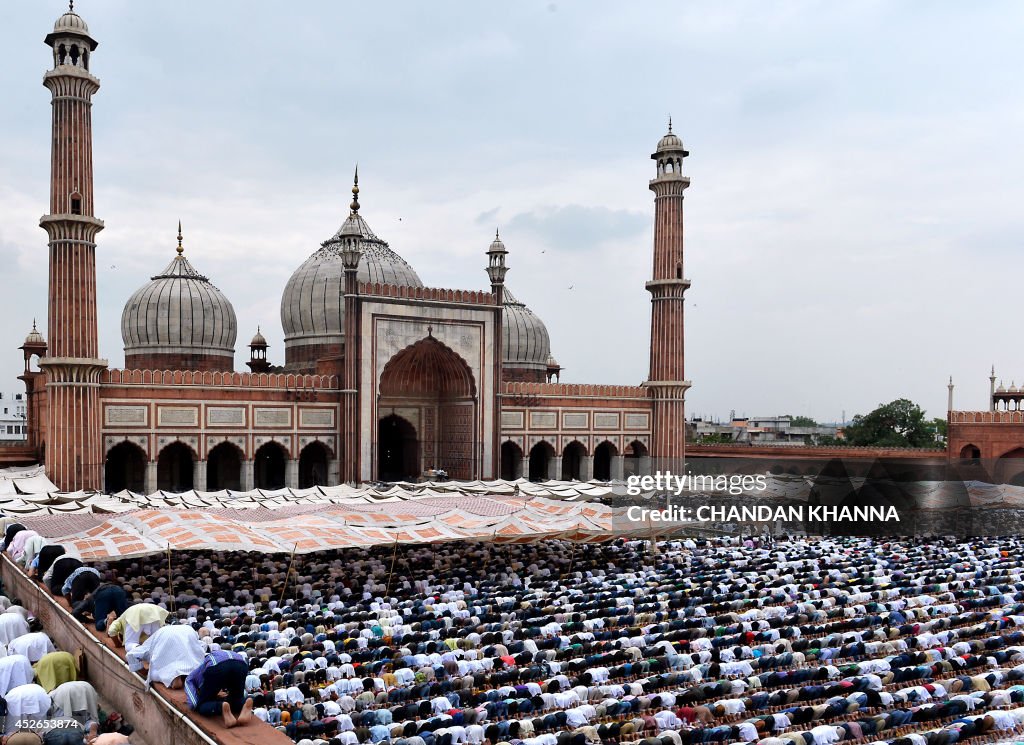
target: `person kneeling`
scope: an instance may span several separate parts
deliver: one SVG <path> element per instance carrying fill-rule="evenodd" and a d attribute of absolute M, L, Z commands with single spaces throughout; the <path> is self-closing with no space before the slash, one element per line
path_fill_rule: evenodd
<path fill-rule="evenodd" d="M 224 650 L 216 650 L 206 654 L 201 664 L 186 677 L 185 690 L 190 708 L 207 717 L 222 713 L 227 728 L 246 724 L 252 717 L 253 700 L 245 697 L 244 688 L 249 666 L 244 655 Z"/>

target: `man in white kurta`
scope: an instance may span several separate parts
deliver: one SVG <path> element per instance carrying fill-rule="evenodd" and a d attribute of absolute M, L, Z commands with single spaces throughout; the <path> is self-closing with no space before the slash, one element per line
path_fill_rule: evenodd
<path fill-rule="evenodd" d="M 76 713 L 87 712 L 91 720 L 99 720 L 96 690 L 92 685 L 85 681 L 70 681 L 62 684 L 49 693 L 55 716 L 73 717 Z"/>
<path fill-rule="evenodd" d="M 159 629 L 147 640 L 126 654 L 130 670 L 135 671 L 141 670 L 144 662 L 149 662 L 148 685 L 156 681 L 171 688 L 176 678 L 186 676 L 200 665 L 206 653 L 206 649 L 193 628 L 187 625 L 168 625 Z"/>
<path fill-rule="evenodd" d="M 0 642 L 5 647 L 16 638 L 25 634 L 29 633 L 29 627 L 27 622 L 23 616 L 16 612 L 4 612 L 0 614 Z"/>
<path fill-rule="evenodd" d="M 9 734 L 15 730 L 17 721 L 25 719 L 36 720 L 47 719 L 51 703 L 50 697 L 42 687 L 36 684 L 29 683 L 12 688 L 7 692 L 6 699 L 8 710 L 5 734 Z"/>
<path fill-rule="evenodd" d="M 57 650 L 50 639 L 44 632 L 33 632 L 22 635 L 8 643 L 8 655 L 24 655 L 32 663 L 38 662 L 42 657 Z"/>
<path fill-rule="evenodd" d="M 5 696 L 10 689 L 32 682 L 35 674 L 32 665 L 26 656 L 20 655 L 9 655 L 0 659 L 0 696 Z"/>

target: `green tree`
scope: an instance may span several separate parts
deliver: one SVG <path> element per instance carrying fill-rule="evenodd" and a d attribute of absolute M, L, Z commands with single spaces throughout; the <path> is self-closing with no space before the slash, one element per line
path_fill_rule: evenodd
<path fill-rule="evenodd" d="M 812 418 L 804 416 L 790 416 L 790 425 L 793 427 L 817 427 L 818 423 Z"/>
<path fill-rule="evenodd" d="M 705 433 L 707 434 L 702 434 L 697 437 L 696 444 L 728 444 L 732 442 L 731 436 L 720 433 Z"/>
<path fill-rule="evenodd" d="M 947 434 L 947 418 L 932 418 L 928 425 L 936 442 L 946 442 Z"/>
<path fill-rule="evenodd" d="M 847 444 L 861 446 L 898 447 L 931 447 L 936 446 L 934 424 L 925 420 L 925 413 L 918 405 L 907 399 L 898 399 L 887 404 L 883 404 L 868 414 L 855 416 L 852 422 L 845 427 L 844 436 Z"/>
<path fill-rule="evenodd" d="M 850 444 L 846 440 L 830 435 L 821 435 L 814 437 L 812 444 L 817 446 L 830 447 L 845 446 Z"/>

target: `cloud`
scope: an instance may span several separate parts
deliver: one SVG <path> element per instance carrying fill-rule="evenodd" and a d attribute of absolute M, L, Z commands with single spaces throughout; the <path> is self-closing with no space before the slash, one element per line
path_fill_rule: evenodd
<path fill-rule="evenodd" d="M 554 249 L 573 251 L 586 251 L 605 244 L 637 240 L 651 224 L 650 214 L 626 210 L 571 204 L 558 207 L 546 207 L 514 215 L 508 222 L 509 230 L 527 232 L 538 238 L 546 245 Z"/>
<path fill-rule="evenodd" d="M 155 5 L 113 0 L 81 10 L 100 44 L 92 64 L 103 85 L 93 109 L 97 215 L 106 221 L 97 252 L 101 353 L 119 364 L 121 308 L 129 295 L 169 261 L 177 219 L 183 219 L 187 255 L 235 303 L 241 343 L 261 324 L 276 362 L 282 355 L 279 296 L 291 272 L 340 224 L 348 207 L 352 164 L 360 162 L 363 211 L 371 226 L 433 286 L 485 288 L 484 253 L 498 225 L 508 248 L 512 290 L 548 324 L 554 352 L 573 382 L 637 383 L 647 374 L 652 207 L 650 153 L 670 112 L 689 149 L 686 207 L 687 339 L 688 404 L 694 413 L 801 414 L 833 420 L 905 394 L 937 414 L 945 404 L 947 375 L 954 374 L 958 406 L 984 407 L 989 364 L 1008 379 L 1024 380 L 1024 351 L 1007 342 L 1006 323 L 1022 313 L 1014 284 L 1022 232 L 1024 150 L 1015 147 L 1024 118 L 1015 76 L 1024 63 L 1017 32 L 1024 20 L 1024 6 L 1011 2 L 933 4 L 926 15 L 901 4 L 787 0 L 775 4 L 581 3 L 509 3 L 491 7 L 399 1 L 398 9 L 310 0 L 300 11 L 274 3 L 231 0 L 170 17 Z M 60 11 L 45 3 L 16 3 L 7 12 L 0 123 L 6 149 L 0 167 L 0 238 L 5 316 L 0 339 L 0 390 L 18 386 L 19 346 L 35 315 L 45 319 L 47 247 L 37 219 L 48 209 L 50 98 L 38 81 L 50 58 L 40 41 Z M 273 40 L 256 46 L 236 40 L 239 13 L 245 16 L 246 38 Z"/>
<path fill-rule="evenodd" d="M 496 207 L 479 213 L 475 219 L 475 224 L 487 226 L 496 224 L 498 220 L 498 216 L 500 212 L 500 207 Z"/>

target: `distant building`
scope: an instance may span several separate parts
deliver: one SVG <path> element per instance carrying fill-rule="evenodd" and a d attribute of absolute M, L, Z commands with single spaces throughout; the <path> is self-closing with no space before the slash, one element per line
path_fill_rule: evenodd
<path fill-rule="evenodd" d="M 732 418 L 729 422 L 722 423 L 695 419 L 691 422 L 694 442 L 709 441 L 765 445 L 815 445 L 825 438 L 841 438 L 841 428 L 834 424 L 819 424 L 815 426 L 796 426 L 789 415 L 777 416 Z"/>
<path fill-rule="evenodd" d="M 949 462 L 958 463 L 963 469 L 962 474 L 965 479 L 976 479 L 1024 486 L 1024 386 L 1018 386 L 1014 380 L 1007 386 L 1001 379 L 998 383 L 994 365 L 989 376 L 988 407 L 985 411 L 955 410 L 953 403 L 953 384 L 951 378 L 948 387 L 948 427 L 946 443 Z"/>
<path fill-rule="evenodd" d="M 12 393 L 0 392 L 0 441 L 24 441 L 27 436 L 27 418 L 26 397 L 24 393 Z"/>

